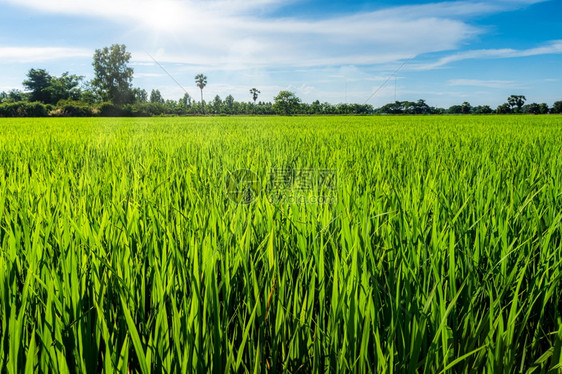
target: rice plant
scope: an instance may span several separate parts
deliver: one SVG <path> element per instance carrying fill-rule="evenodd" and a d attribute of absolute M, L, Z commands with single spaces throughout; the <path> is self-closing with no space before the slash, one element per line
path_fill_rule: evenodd
<path fill-rule="evenodd" d="M 493 116 L 421 117 L 167 118 L 137 119 L 17 119 L 0 121 L 0 369 L 5 373 L 34 372 L 167 372 L 521 372 L 554 373 L 562 371 L 562 118 L 558 116 Z M 304 204 L 270 200 L 271 170 L 337 170 L 336 198 L 327 203 Z M 233 176 L 252 174 L 252 199 L 232 198 Z"/>

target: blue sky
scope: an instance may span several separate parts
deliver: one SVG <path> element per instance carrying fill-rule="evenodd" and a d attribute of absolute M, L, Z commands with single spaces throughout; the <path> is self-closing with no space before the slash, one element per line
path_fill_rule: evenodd
<path fill-rule="evenodd" d="M 550 105 L 562 96 L 562 1 L 521 0 L 411 1 L 225 0 L 96 0 L 0 0 L 0 91 L 20 87 L 29 68 L 44 68 L 56 76 L 66 71 L 91 79 L 94 75 L 91 63 L 94 50 L 115 43 L 126 44 L 133 56 L 131 64 L 135 70 L 134 85 L 149 90 L 157 87 L 166 99 L 179 99 L 184 91 L 152 60 L 151 55 L 168 70 L 193 97 L 200 98 L 193 77 L 198 73 L 207 74 L 209 83 L 205 91 L 206 99 L 231 94 L 238 100 L 250 101 L 249 89 L 255 87 L 261 90 L 260 100 L 271 101 L 278 91 L 285 89 L 293 91 L 306 102 L 316 100 L 332 102 L 367 102 L 377 107 L 392 101 L 426 99 L 430 105 L 445 107 L 467 101 L 474 105 L 500 105 L 511 94 L 524 94 L 530 102 L 546 102 Z M 402 64 L 402 69 L 387 81 Z"/>

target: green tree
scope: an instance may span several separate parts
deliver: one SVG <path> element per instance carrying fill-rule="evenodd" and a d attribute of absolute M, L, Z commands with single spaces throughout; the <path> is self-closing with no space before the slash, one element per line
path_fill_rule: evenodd
<path fill-rule="evenodd" d="M 203 90 L 204 88 L 207 84 L 207 77 L 203 74 L 199 74 L 195 76 L 195 80 L 196 84 L 200 89 L 201 95 L 201 101 L 202 111 L 204 115 L 205 113 L 204 109 Z"/>
<path fill-rule="evenodd" d="M 537 103 L 533 103 L 526 105 L 524 108 L 526 113 L 533 114 L 540 114 L 540 105 Z"/>
<path fill-rule="evenodd" d="M 134 102 L 143 104 L 148 102 L 148 94 L 146 90 L 139 88 L 135 88 L 131 91 L 133 92 Z"/>
<path fill-rule="evenodd" d="M 250 89 L 250 93 L 252 96 L 252 97 L 254 104 L 255 104 L 257 100 L 259 95 L 261 92 L 255 88 L 251 88 L 253 89 Z"/>
<path fill-rule="evenodd" d="M 464 114 L 471 114 L 472 110 L 472 107 L 470 103 L 465 101 L 461 106 L 461 113 Z"/>
<path fill-rule="evenodd" d="M 284 90 L 279 92 L 275 99 L 274 108 L 279 114 L 288 115 L 292 114 L 298 110 L 301 101 L 294 93 L 289 91 Z"/>
<path fill-rule="evenodd" d="M 496 108 L 496 113 L 499 114 L 506 114 L 511 113 L 511 108 L 510 104 L 506 103 L 504 103 Z"/>
<path fill-rule="evenodd" d="M 383 106 L 378 110 L 380 113 L 391 114 L 403 114 L 404 112 L 404 107 L 402 103 L 403 102 L 397 101 L 393 103 L 389 103 Z"/>
<path fill-rule="evenodd" d="M 29 100 L 33 102 L 37 101 L 45 103 L 51 103 L 50 93 L 46 90 L 48 89 L 51 83 L 52 76 L 44 69 L 30 69 L 27 75 L 27 79 L 23 81 L 23 85 L 25 90 L 29 92 Z"/>
<path fill-rule="evenodd" d="M 30 101 L 38 101 L 47 104 L 56 104 L 61 100 L 79 100 L 81 96 L 81 91 L 78 87 L 83 78 L 83 76 L 71 75 L 67 72 L 63 73 L 60 77 L 51 76 L 45 69 L 32 69 L 27 73 L 27 78 L 23 83 L 23 85 L 29 93 L 29 97 Z"/>
<path fill-rule="evenodd" d="M 150 102 L 153 103 L 157 103 L 161 104 L 165 103 L 165 101 L 162 96 L 159 90 L 156 89 L 155 91 L 154 88 L 151 92 L 150 97 Z"/>
<path fill-rule="evenodd" d="M 511 95 L 507 100 L 507 102 L 513 111 L 513 106 L 517 106 L 517 112 L 521 112 L 521 108 L 522 108 L 526 100 L 526 97 L 522 95 Z"/>
<path fill-rule="evenodd" d="M 562 101 L 558 101 L 554 103 L 552 109 L 551 108 L 551 113 L 558 114 L 562 113 Z"/>
<path fill-rule="evenodd" d="M 233 111 L 234 103 L 235 101 L 233 96 L 231 95 L 229 95 L 225 98 L 224 103 L 227 109 L 228 113 L 232 113 Z"/>
<path fill-rule="evenodd" d="M 81 96 L 81 91 L 79 87 L 81 80 L 82 82 L 83 76 L 71 75 L 67 72 L 65 72 L 59 77 L 52 77 L 49 88 L 44 89 L 49 93 L 50 97 L 50 103 L 54 105 L 61 100 L 79 100 Z"/>
<path fill-rule="evenodd" d="M 454 105 L 450 107 L 447 109 L 447 113 L 450 114 L 461 114 L 463 113 L 463 109 L 461 105 Z"/>
<path fill-rule="evenodd" d="M 190 95 L 186 92 L 182 98 L 180 100 L 180 104 L 184 107 L 189 108 L 187 107 L 191 107 L 192 103 L 192 99 Z"/>
<path fill-rule="evenodd" d="M 92 104 L 101 100 L 95 89 L 92 87 L 91 82 L 87 82 L 82 85 L 82 87 L 79 100 L 85 103 Z"/>
<path fill-rule="evenodd" d="M 493 113 L 493 111 L 490 106 L 486 105 L 482 105 L 484 106 L 479 106 L 476 108 L 475 108 L 473 112 L 476 114 L 489 114 Z"/>
<path fill-rule="evenodd" d="M 413 108 L 414 114 L 430 114 L 431 110 L 428 104 L 422 99 L 420 99 L 414 104 Z"/>
<path fill-rule="evenodd" d="M 222 112 L 222 106 L 223 102 L 219 95 L 216 95 L 211 103 L 210 102 L 211 111 L 217 114 Z"/>
<path fill-rule="evenodd" d="M 20 90 L 18 89 L 13 89 L 8 92 L 3 100 L 3 102 L 8 103 L 20 102 L 24 101 L 28 101 L 28 95 Z"/>
<path fill-rule="evenodd" d="M 312 114 L 320 114 L 321 112 L 321 104 L 319 100 L 315 100 L 310 106 L 309 109 L 309 113 Z"/>
<path fill-rule="evenodd" d="M 539 103 L 540 113 L 543 114 L 548 114 L 549 112 L 549 108 L 547 104 L 545 103 L 541 103 L 540 105 Z"/>
<path fill-rule="evenodd" d="M 178 112 L 178 104 L 175 100 L 167 99 L 169 100 L 164 100 L 162 103 L 164 106 L 167 113 L 172 114 L 177 114 Z"/>
<path fill-rule="evenodd" d="M 126 104 L 132 101 L 134 97 L 132 90 L 132 81 L 134 70 L 128 66 L 131 57 L 130 53 L 126 51 L 126 45 L 115 44 L 110 47 L 106 47 L 95 51 L 93 59 L 93 64 L 95 77 L 91 84 L 97 88 L 100 95 L 103 99 L 118 105 Z"/>

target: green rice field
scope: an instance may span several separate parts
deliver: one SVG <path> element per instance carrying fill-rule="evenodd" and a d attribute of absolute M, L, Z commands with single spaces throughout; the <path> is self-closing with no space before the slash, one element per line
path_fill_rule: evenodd
<path fill-rule="evenodd" d="M 562 116 L 443 116 L 116 118 L 0 119 L 0 373 L 40 373 L 335 372 L 457 372 L 562 373 Z M 293 176 L 311 172 L 313 183 L 304 189 L 276 174 L 281 171 Z M 301 193 L 302 199 L 279 199 L 280 180 L 286 194 Z M 317 176 L 328 170 L 330 184 L 318 183 Z"/>

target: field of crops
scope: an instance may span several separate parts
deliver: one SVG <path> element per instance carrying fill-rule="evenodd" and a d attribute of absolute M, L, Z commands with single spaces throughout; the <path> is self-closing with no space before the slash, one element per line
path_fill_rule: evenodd
<path fill-rule="evenodd" d="M 560 372 L 562 368 L 562 116 L 195 118 L 111 119 L 0 119 L 0 372 L 31 372 L 261 372 L 360 371 L 439 372 L 443 371 Z M 304 192 L 304 200 L 272 199 L 278 170 L 294 175 L 329 173 L 330 184 L 315 183 L 308 189 L 294 187 L 295 179 L 282 178 L 287 193 Z M 330 198 L 309 200 L 312 195 Z"/>

